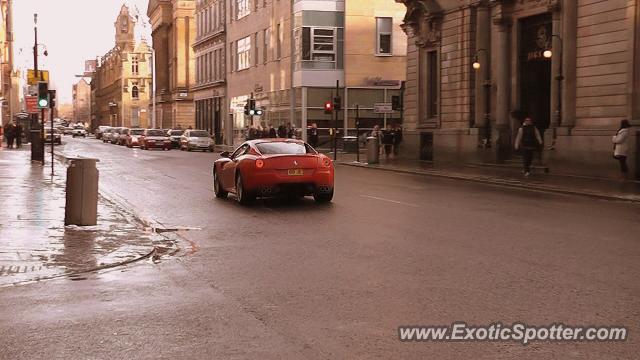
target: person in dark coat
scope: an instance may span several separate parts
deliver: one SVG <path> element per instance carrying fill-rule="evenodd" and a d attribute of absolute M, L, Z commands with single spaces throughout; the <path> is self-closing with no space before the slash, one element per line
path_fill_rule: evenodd
<path fill-rule="evenodd" d="M 392 153 L 394 142 L 394 131 L 390 124 L 387 124 L 386 128 L 382 131 L 382 142 L 384 149 L 385 157 L 388 158 Z"/>
<path fill-rule="evenodd" d="M 15 127 L 15 134 L 16 144 L 16 148 L 20 148 L 22 144 L 22 136 L 23 130 L 22 125 L 18 122 Z"/>
<path fill-rule="evenodd" d="M 399 146 L 402 141 L 402 127 L 398 124 L 397 123 L 393 125 L 393 133 L 394 137 L 393 148 L 393 152 L 394 156 L 398 156 L 398 150 Z"/>
<path fill-rule="evenodd" d="M 15 137 L 15 127 L 13 123 L 14 122 L 10 122 L 5 125 L 5 134 L 7 141 L 7 148 L 11 149 L 13 146 L 14 141 Z"/>
<path fill-rule="evenodd" d="M 521 150 L 523 157 L 523 171 L 525 176 L 530 176 L 530 168 L 535 150 L 542 145 L 542 139 L 538 129 L 534 126 L 531 118 L 527 117 L 524 121 L 523 125 L 519 128 L 515 143 L 515 150 Z"/>
<path fill-rule="evenodd" d="M 277 133 L 275 128 L 271 125 L 273 124 L 269 124 L 268 127 L 268 137 L 271 138 L 275 138 L 277 137 Z"/>
<path fill-rule="evenodd" d="M 308 130 L 308 135 L 307 133 L 309 145 L 310 144 L 313 148 L 317 147 L 319 139 L 318 130 L 317 124 L 314 122 Z"/>
<path fill-rule="evenodd" d="M 287 130 L 285 126 L 284 125 L 280 125 L 278 128 L 277 132 L 277 136 L 280 138 L 286 138 L 287 136 Z"/>

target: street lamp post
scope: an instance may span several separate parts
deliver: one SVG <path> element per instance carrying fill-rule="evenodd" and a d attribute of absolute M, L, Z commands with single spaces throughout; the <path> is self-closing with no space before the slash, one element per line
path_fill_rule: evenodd
<path fill-rule="evenodd" d="M 156 59 L 155 50 L 152 46 L 151 48 L 152 60 L 152 84 L 151 88 L 152 96 L 152 118 L 151 116 L 152 124 L 152 128 L 156 128 L 157 123 L 156 122 Z"/>
<path fill-rule="evenodd" d="M 557 101 L 555 115 L 555 122 L 554 127 L 560 126 L 562 118 L 561 112 L 562 108 L 562 82 L 564 79 L 563 73 L 562 54 L 563 44 L 562 39 L 558 34 L 553 34 L 552 38 L 554 37 L 558 39 L 559 48 L 558 51 L 559 55 L 558 62 L 558 73 L 555 79 L 557 82 Z M 543 52 L 543 56 L 548 59 L 552 58 L 553 54 L 552 49 L 548 49 Z"/>
<path fill-rule="evenodd" d="M 483 147 L 490 147 L 491 143 L 490 139 L 491 133 L 490 129 L 491 129 L 490 115 L 491 111 L 491 103 L 490 90 L 491 86 L 490 73 L 488 69 L 485 72 L 485 78 L 483 84 L 485 95 L 485 114 L 484 112 L 486 134 L 482 144 Z M 473 69 L 478 71 L 483 67 L 479 59 L 479 54 L 483 51 L 488 60 L 489 55 L 486 49 L 481 48 L 476 51 L 472 65 Z"/>

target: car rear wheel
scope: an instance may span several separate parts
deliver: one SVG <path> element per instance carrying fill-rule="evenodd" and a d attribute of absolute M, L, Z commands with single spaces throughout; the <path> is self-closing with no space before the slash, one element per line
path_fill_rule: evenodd
<path fill-rule="evenodd" d="M 238 173 L 236 180 L 236 197 L 238 202 L 242 205 L 246 205 L 251 203 L 255 198 L 255 196 L 253 196 L 244 189 L 244 187 L 242 177 L 240 173 Z"/>
<path fill-rule="evenodd" d="M 216 170 L 214 168 L 214 192 L 216 197 L 219 198 L 225 198 L 228 196 L 228 192 L 224 190 L 220 183 L 220 180 Z"/>
<path fill-rule="evenodd" d="M 326 203 L 332 201 L 333 195 L 333 190 L 330 191 L 332 192 L 322 193 L 318 192 L 314 193 L 314 200 L 318 203 Z"/>

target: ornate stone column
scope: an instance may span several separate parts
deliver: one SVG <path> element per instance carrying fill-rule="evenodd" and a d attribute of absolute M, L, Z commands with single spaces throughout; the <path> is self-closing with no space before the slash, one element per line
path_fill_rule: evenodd
<path fill-rule="evenodd" d="M 493 22 L 497 27 L 497 53 L 494 58 L 497 63 L 495 76 L 496 82 L 496 108 L 495 115 L 496 117 L 495 126 L 492 130 L 492 137 L 496 146 L 496 161 L 506 160 L 511 150 L 511 139 L 509 126 L 510 118 L 510 114 L 509 109 L 511 101 L 510 80 L 511 67 L 510 56 L 510 35 L 512 24 L 510 17 L 505 16 L 502 9 L 503 5 L 499 6 L 497 16 L 494 17 Z"/>
<path fill-rule="evenodd" d="M 490 46 L 491 23 L 490 20 L 490 9 L 486 3 L 482 2 L 477 5 L 476 40 L 476 54 L 480 67 L 475 74 L 475 128 L 486 129 L 489 125 L 489 120 L 488 113 L 490 110 L 487 101 L 490 96 L 490 71 L 491 67 L 490 56 L 491 51 Z"/>
<path fill-rule="evenodd" d="M 577 1 L 573 0 L 563 0 L 561 9 L 558 9 L 558 0 L 552 0 L 551 5 L 551 10 L 561 11 L 563 47 L 562 60 L 563 76 L 564 78 L 561 93 L 563 105 L 562 108 L 562 121 L 560 126 L 565 127 L 571 127 L 575 125 L 576 109 L 576 78 L 577 56 Z"/>

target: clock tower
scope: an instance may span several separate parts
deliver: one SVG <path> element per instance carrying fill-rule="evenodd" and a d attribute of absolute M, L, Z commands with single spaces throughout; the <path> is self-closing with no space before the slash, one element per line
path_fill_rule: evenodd
<path fill-rule="evenodd" d="M 114 25 L 116 32 L 116 45 L 121 49 L 125 49 L 129 50 L 135 48 L 135 42 L 134 29 L 135 21 L 130 15 L 128 7 L 125 5 L 123 5 L 120 11 L 120 13 Z"/>

